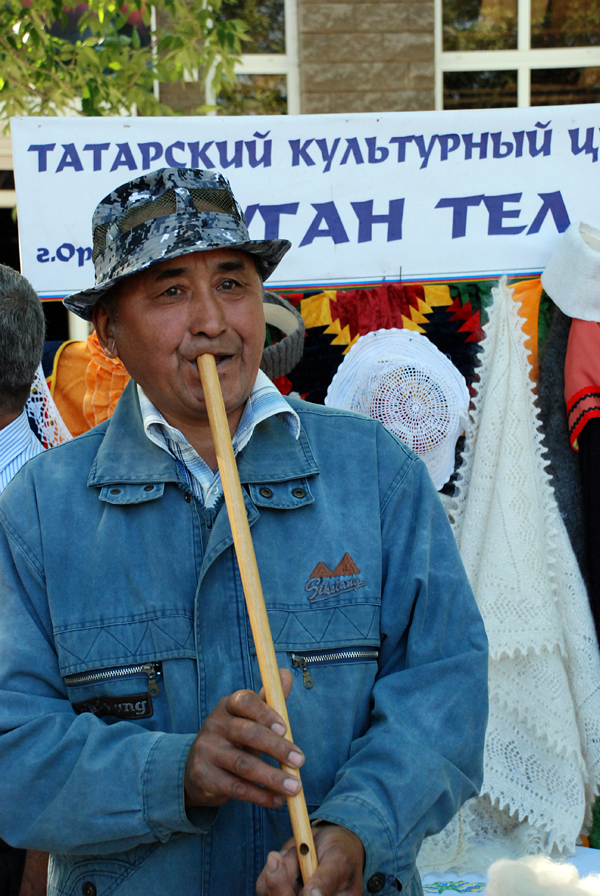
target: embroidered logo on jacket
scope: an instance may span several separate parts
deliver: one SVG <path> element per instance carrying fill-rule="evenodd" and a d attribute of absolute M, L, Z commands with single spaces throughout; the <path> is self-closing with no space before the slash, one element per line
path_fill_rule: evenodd
<path fill-rule="evenodd" d="M 74 711 L 78 714 L 89 712 L 97 716 L 111 715 L 123 719 L 131 720 L 152 717 L 153 711 L 152 698 L 148 692 L 143 693 L 114 697 L 103 696 L 72 704 Z"/>
<path fill-rule="evenodd" d="M 365 581 L 360 580 L 360 571 L 348 552 L 346 552 L 341 560 L 332 572 L 321 560 L 311 573 L 309 578 L 305 585 L 305 590 L 311 603 L 325 600 L 331 597 L 350 592 L 355 592 L 366 585 Z"/>

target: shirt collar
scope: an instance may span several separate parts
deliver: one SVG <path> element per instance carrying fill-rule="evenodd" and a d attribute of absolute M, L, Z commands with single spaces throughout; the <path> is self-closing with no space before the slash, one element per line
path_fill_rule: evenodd
<path fill-rule="evenodd" d="M 254 432 L 255 427 L 261 422 L 273 416 L 277 416 L 297 441 L 299 436 L 301 424 L 298 416 L 265 373 L 259 369 L 253 389 L 247 401 L 234 438 L 234 450 L 241 451 L 248 443 Z"/>
<path fill-rule="evenodd" d="M 4 468 L 29 447 L 33 442 L 33 440 L 38 441 L 30 427 L 26 412 L 24 410 L 12 423 L 0 430 L 0 468 Z M 42 446 L 39 447 L 43 450 Z"/>

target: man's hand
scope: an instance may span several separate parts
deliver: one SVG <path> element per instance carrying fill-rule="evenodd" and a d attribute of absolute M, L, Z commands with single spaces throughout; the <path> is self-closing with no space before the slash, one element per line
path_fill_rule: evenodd
<path fill-rule="evenodd" d="M 346 828 L 336 825 L 322 823 L 313 830 L 318 860 L 318 868 L 308 882 L 302 886 L 296 848 L 293 838 L 283 846 L 282 851 L 269 853 L 266 864 L 257 882 L 257 893 L 261 896 L 351 896 L 360 896 L 363 892 L 363 873 L 365 854 L 362 843 L 358 836 Z"/>
<path fill-rule="evenodd" d="M 300 786 L 298 780 L 279 768 L 273 767 L 259 758 L 260 752 L 290 766 L 300 767 L 305 760 L 301 750 L 284 737 L 286 730 L 283 720 L 264 700 L 264 690 L 259 694 L 246 690 L 240 690 L 220 700 L 215 708 L 206 718 L 188 754 L 184 778 L 187 808 L 202 806 L 218 806 L 232 798 L 247 801 L 269 808 L 282 806 L 288 795 L 298 793 Z M 289 670 L 279 669 L 286 700 L 292 687 L 292 677 Z"/>
<path fill-rule="evenodd" d="M 44 896 L 47 892 L 47 887 L 48 865 L 49 857 L 48 853 L 35 850 L 27 850 L 24 871 L 20 889 L 19 896 Z"/>

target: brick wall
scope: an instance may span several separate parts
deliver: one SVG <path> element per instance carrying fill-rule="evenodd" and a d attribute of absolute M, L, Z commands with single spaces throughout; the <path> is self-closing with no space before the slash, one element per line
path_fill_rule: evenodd
<path fill-rule="evenodd" d="M 410 0 L 406 2 L 363 2 L 359 0 L 341 0 L 337 2 L 314 0 L 298 0 L 301 113 L 364 112 L 434 109 L 434 0 Z"/>

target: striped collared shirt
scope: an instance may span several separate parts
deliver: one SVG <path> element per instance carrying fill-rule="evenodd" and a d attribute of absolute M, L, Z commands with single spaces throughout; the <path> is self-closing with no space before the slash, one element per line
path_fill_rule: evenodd
<path fill-rule="evenodd" d="M 33 457 L 43 452 L 44 448 L 31 429 L 28 420 L 27 415 L 24 410 L 12 423 L 0 430 L 0 492 L 2 492 L 24 463 Z"/>
<path fill-rule="evenodd" d="M 152 442 L 166 451 L 175 459 L 191 492 L 208 507 L 212 507 L 223 493 L 219 470 L 214 473 L 179 430 L 171 426 L 144 393 L 138 384 L 137 389 L 145 433 Z M 297 440 L 300 432 L 300 419 L 267 376 L 259 370 L 255 384 L 246 404 L 237 430 L 232 441 L 235 456 L 249 443 L 256 425 L 270 417 L 277 416 Z"/>

